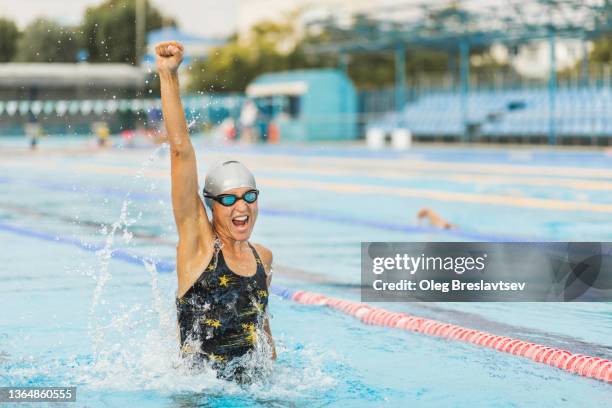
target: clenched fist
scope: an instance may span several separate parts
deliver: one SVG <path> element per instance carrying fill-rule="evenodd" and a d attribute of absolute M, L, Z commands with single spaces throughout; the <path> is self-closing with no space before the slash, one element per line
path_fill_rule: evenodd
<path fill-rule="evenodd" d="M 155 48 L 156 52 L 156 60 L 158 72 L 161 74 L 175 74 L 183 58 L 183 53 L 184 49 L 182 44 L 176 41 L 168 41 L 157 44 Z"/>

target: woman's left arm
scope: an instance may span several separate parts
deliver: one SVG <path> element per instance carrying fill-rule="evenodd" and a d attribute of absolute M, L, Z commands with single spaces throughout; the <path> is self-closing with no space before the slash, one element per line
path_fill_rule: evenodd
<path fill-rule="evenodd" d="M 266 277 L 266 283 L 268 291 L 269 292 L 271 282 L 272 278 L 272 266 L 273 256 L 271 251 L 267 248 L 261 245 L 257 245 L 257 250 L 260 255 L 263 264 Z M 275 345 L 271 331 L 269 322 L 269 318 L 266 314 L 264 322 L 264 330 L 266 334 L 268 342 L 271 347 L 272 353 L 272 359 L 276 360 L 277 356 L 276 354 Z"/>
<path fill-rule="evenodd" d="M 269 323 L 269 319 L 266 315 L 264 323 L 264 330 L 266 334 L 268 341 L 269 344 L 271 348 L 272 354 L 272 359 L 275 360 L 277 359 L 275 344 L 272 335 Z"/>

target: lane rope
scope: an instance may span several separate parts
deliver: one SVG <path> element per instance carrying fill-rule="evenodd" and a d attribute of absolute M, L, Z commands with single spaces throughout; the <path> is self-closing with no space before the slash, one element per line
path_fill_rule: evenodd
<path fill-rule="evenodd" d="M 549 365 L 584 377 L 592 378 L 612 384 L 612 360 L 580 354 L 576 354 L 566 350 L 543 345 L 505 336 L 499 336 L 486 332 L 399 312 L 390 311 L 363 303 L 346 300 L 306 291 L 294 290 L 277 285 L 272 285 L 271 290 L 274 294 L 282 298 L 305 305 L 325 306 L 360 320 L 363 324 L 399 329 L 452 340 L 465 342 L 529 359 L 535 362 Z"/>
<path fill-rule="evenodd" d="M 0 231 L 3 231 L 27 237 L 34 238 L 45 241 L 59 243 L 76 247 L 88 252 L 95 253 L 104 250 L 105 245 L 85 242 L 81 240 L 56 235 L 23 227 L 8 224 L 4 223 L 0 223 Z M 175 263 L 164 260 L 153 259 L 134 254 L 124 250 L 111 248 L 110 253 L 111 258 L 132 264 L 142 266 L 146 263 L 154 264 L 158 272 L 171 272 L 175 270 Z"/>

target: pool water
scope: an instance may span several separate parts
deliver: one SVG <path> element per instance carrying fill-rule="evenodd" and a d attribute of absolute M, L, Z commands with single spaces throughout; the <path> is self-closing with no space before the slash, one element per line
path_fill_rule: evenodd
<path fill-rule="evenodd" d="M 40 152 L 28 152 L 24 139 L 0 139 L 0 300 L 0 386 L 78 386 L 76 406 L 198 407 L 288 406 L 454 406 L 459 407 L 610 406 L 610 385 L 492 350 L 404 331 L 362 325 L 359 321 L 326 308 L 302 305 L 274 296 L 270 297 L 271 325 L 279 355 L 267 381 L 243 387 L 217 379 L 212 372 L 188 372 L 178 360 L 174 300 L 176 281 L 173 265 L 177 238 L 170 205 L 169 155 L 166 147 L 97 150 L 85 139 L 61 138 L 42 140 Z M 253 238 L 274 250 L 275 284 L 359 301 L 360 241 L 434 241 L 507 240 L 612 241 L 612 156 L 603 151 L 416 148 L 407 153 L 367 151 L 359 146 L 318 146 L 206 147 L 201 137 L 194 138 L 201 175 L 214 161 L 230 157 L 244 161 L 257 175 L 261 192 L 259 217 Z M 486 303 L 394 304 L 377 305 L 604 358 L 612 357 L 612 303 Z M 415 215 L 421 207 L 431 207 L 461 228 L 445 232 L 417 224 Z"/>

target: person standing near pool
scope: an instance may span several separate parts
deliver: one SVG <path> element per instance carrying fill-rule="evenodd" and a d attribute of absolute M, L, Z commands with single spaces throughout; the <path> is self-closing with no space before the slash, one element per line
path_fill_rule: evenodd
<path fill-rule="evenodd" d="M 183 57 L 183 47 L 179 42 L 169 41 L 156 45 L 157 67 L 160 79 L 163 117 L 170 146 L 171 162 L 172 204 L 178 232 L 177 259 L 178 288 L 176 300 L 182 355 L 194 363 L 209 362 L 223 378 L 243 380 L 249 376 L 241 366 L 245 356 L 252 356 L 255 349 L 262 349 L 274 360 L 276 355 L 267 314 L 268 290 L 271 279 L 272 252 L 262 245 L 250 244 L 249 240 L 258 214 L 258 191 L 254 177 L 244 165 L 236 161 L 227 161 L 212 167 L 207 173 L 203 195 L 212 215 L 210 220 L 199 192 L 195 152 L 190 140 L 179 90 L 178 69 Z"/>

